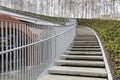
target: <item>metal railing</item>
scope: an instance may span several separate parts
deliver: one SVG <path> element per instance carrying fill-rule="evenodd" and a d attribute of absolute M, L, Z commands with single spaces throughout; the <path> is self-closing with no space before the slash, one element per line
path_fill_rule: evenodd
<path fill-rule="evenodd" d="M 9 21 L 0 20 L 0 80 L 37 80 L 37 79 L 44 71 L 49 65 L 53 64 L 55 60 L 59 58 L 59 57 L 67 48 L 72 41 L 76 33 L 76 27 L 75 29 L 76 23 L 76 21 L 74 20 L 70 20 L 71 22 L 64 26 L 52 26 L 44 25 L 44 26 L 31 23 L 24 22 L 18 21 L 15 22 Z"/>

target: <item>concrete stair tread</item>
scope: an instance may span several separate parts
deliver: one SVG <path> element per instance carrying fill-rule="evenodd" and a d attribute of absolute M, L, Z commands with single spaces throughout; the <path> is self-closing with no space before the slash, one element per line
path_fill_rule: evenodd
<path fill-rule="evenodd" d="M 74 41 L 97 41 L 97 39 L 74 39 Z"/>
<path fill-rule="evenodd" d="M 93 52 L 87 51 L 83 51 L 85 52 L 79 51 L 66 51 L 63 53 L 73 55 L 102 55 L 102 53 L 100 52 L 95 52 L 91 51 Z"/>
<path fill-rule="evenodd" d="M 82 35 L 78 34 L 80 35 L 74 36 L 77 37 L 95 37 L 95 35 Z"/>
<path fill-rule="evenodd" d="M 107 77 L 107 74 L 105 69 L 103 68 L 92 68 L 88 67 L 90 68 L 86 67 L 70 67 L 66 66 L 68 67 L 64 66 L 54 66 L 51 68 L 49 68 L 48 72 L 51 74 L 58 74 L 71 75 L 77 75 L 86 76 L 99 77 Z"/>
<path fill-rule="evenodd" d="M 88 41 L 92 40 L 96 40 L 97 42 L 97 38 L 95 37 L 88 37 L 84 36 L 86 37 L 75 37 L 74 40 L 78 39 L 79 40 L 90 40 Z"/>
<path fill-rule="evenodd" d="M 91 36 L 87 35 L 89 36 L 76 36 L 75 39 L 96 39 L 96 37 L 95 36 Z"/>
<path fill-rule="evenodd" d="M 70 47 L 66 50 L 75 50 L 86 51 L 86 50 L 91 51 L 101 51 L 101 49 L 99 48 L 72 48 Z"/>
<path fill-rule="evenodd" d="M 61 55 L 61 59 L 67 59 L 80 60 L 103 60 L 103 57 L 101 56 L 93 56 L 89 55 L 91 56 L 79 55 Z"/>
<path fill-rule="evenodd" d="M 78 46 L 99 46 L 99 43 L 71 43 L 71 45 Z"/>
<path fill-rule="evenodd" d="M 105 78 L 101 78 L 89 77 L 85 77 L 77 76 L 73 76 L 59 75 L 48 75 L 44 76 L 41 80 L 108 80 Z"/>
<path fill-rule="evenodd" d="M 103 61 L 88 61 L 80 60 L 82 61 L 78 60 L 57 60 L 56 63 L 56 65 L 67 65 L 71 66 L 69 65 L 74 66 L 87 66 L 100 67 L 104 67 L 105 65 Z"/>
<path fill-rule="evenodd" d="M 100 44 L 98 43 L 76 43 L 72 42 L 72 44 L 89 44 L 87 45 L 92 44 Z"/>
<path fill-rule="evenodd" d="M 73 41 L 73 43 L 98 43 L 98 41 Z"/>
<path fill-rule="evenodd" d="M 100 48 L 100 46 L 89 46 L 85 45 L 87 46 L 75 45 L 70 45 L 70 47 L 81 48 Z"/>

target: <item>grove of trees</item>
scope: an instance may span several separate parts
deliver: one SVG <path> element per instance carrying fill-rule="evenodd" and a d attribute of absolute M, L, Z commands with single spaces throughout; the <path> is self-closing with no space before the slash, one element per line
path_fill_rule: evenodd
<path fill-rule="evenodd" d="M 14 9 L 26 11 L 34 13 L 36 13 L 52 16 L 64 17 L 77 18 L 108 18 L 112 19 L 114 18 L 118 18 L 120 11 L 120 0 L 0 0 L 0 5 L 3 6 Z"/>

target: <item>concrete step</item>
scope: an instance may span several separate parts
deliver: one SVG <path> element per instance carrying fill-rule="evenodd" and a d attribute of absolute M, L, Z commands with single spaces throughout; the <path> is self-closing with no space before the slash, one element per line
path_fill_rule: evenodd
<path fill-rule="evenodd" d="M 74 37 L 97 37 L 94 35 L 77 35 Z"/>
<path fill-rule="evenodd" d="M 72 47 L 68 48 L 67 50 L 74 51 L 101 51 L 101 49 L 99 48 L 70 48 Z"/>
<path fill-rule="evenodd" d="M 108 80 L 106 78 L 102 78 L 92 77 L 87 77 L 77 76 L 73 76 L 59 75 L 47 75 L 45 76 L 41 79 L 39 80 Z"/>
<path fill-rule="evenodd" d="M 103 68 L 95 68 L 81 67 L 73 67 L 59 66 L 55 66 L 51 68 L 47 71 L 51 74 L 57 74 L 70 75 L 81 76 L 85 76 L 98 77 L 105 77 L 106 78 L 107 77 L 106 70 Z"/>
<path fill-rule="evenodd" d="M 73 55 L 89 55 L 96 56 L 94 55 L 98 56 L 102 56 L 102 53 L 101 52 L 97 52 L 87 51 L 81 52 L 83 51 L 78 52 L 80 51 L 65 51 L 64 54 L 68 55 L 66 54 Z"/>
<path fill-rule="evenodd" d="M 73 41 L 73 43 L 98 43 L 98 41 Z"/>
<path fill-rule="evenodd" d="M 94 34 L 93 36 L 87 35 L 86 36 L 84 35 L 82 36 L 76 36 L 75 39 L 96 39 L 96 36 Z"/>
<path fill-rule="evenodd" d="M 92 60 L 97 61 L 103 61 L 103 57 L 101 56 L 91 56 L 79 55 L 63 55 L 62 54 L 61 59 L 72 60 L 91 60 L 94 61 Z"/>
<path fill-rule="evenodd" d="M 97 39 L 89 39 L 85 38 L 87 39 L 83 38 L 79 38 L 81 39 L 76 38 L 76 39 L 73 40 L 76 41 L 97 41 Z"/>
<path fill-rule="evenodd" d="M 76 40 L 87 40 L 92 41 L 90 40 L 94 41 L 93 40 L 97 41 L 97 38 L 94 36 L 92 37 L 88 35 L 89 36 L 78 36 L 80 37 L 77 36 L 73 39 Z"/>
<path fill-rule="evenodd" d="M 100 48 L 100 46 L 86 46 L 74 45 L 70 45 L 70 47 L 77 48 Z"/>
<path fill-rule="evenodd" d="M 71 43 L 71 45 L 78 46 L 99 46 L 99 43 Z"/>
<path fill-rule="evenodd" d="M 80 67 L 78 66 L 91 67 L 105 67 L 105 65 L 103 61 L 88 61 L 80 60 L 82 61 L 78 60 L 58 60 L 57 62 L 56 60 L 56 65 L 70 66 L 74 66 L 78 67 L 76 66 Z"/>

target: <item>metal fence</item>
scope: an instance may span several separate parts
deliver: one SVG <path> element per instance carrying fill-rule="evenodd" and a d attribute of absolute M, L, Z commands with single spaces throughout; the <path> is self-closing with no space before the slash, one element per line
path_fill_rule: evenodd
<path fill-rule="evenodd" d="M 75 30 L 76 32 L 75 25 L 76 27 L 76 22 L 75 20 L 71 20 L 71 23 L 69 23 L 65 26 L 47 26 L 37 25 L 32 23 L 22 22 L 20 21 L 16 22 L 0 20 L 0 80 L 37 80 L 37 79 L 44 71 L 44 70 L 52 64 L 53 64 L 56 59 L 58 59 L 61 54 L 65 51 L 68 46 L 72 41 L 75 35 Z"/>

